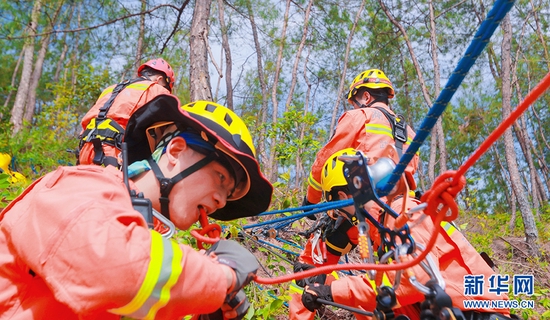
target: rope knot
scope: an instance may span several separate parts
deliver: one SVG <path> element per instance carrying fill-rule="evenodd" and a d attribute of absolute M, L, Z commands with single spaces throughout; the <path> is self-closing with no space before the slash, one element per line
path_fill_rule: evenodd
<path fill-rule="evenodd" d="M 427 203 L 427 207 L 425 213 L 431 216 L 432 218 L 439 214 L 444 215 L 443 221 L 452 221 L 457 218 L 459 211 L 458 206 L 455 201 L 456 196 L 464 187 L 466 183 L 466 180 L 464 176 L 456 176 L 456 171 L 447 171 L 439 176 L 434 182 L 431 189 L 422 196 L 421 201 Z"/>
<path fill-rule="evenodd" d="M 195 229 L 190 231 L 191 235 L 197 240 L 197 246 L 200 250 L 204 249 L 203 243 L 213 244 L 219 241 L 222 230 L 220 225 L 214 223 L 209 225 L 206 213 L 203 208 L 200 208 L 200 215 L 199 220 L 202 227 L 201 229 Z"/>

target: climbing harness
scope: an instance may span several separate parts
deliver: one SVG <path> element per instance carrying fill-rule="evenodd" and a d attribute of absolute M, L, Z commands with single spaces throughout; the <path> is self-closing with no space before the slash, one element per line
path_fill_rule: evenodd
<path fill-rule="evenodd" d="M 119 167 L 119 160 L 116 156 L 110 155 L 106 155 L 104 151 L 103 145 L 108 145 L 113 147 L 120 152 L 125 131 L 126 123 L 120 119 L 118 121 L 112 118 L 107 116 L 115 100 L 122 91 L 129 86 L 147 79 L 140 77 L 130 80 L 126 80 L 118 84 L 114 87 L 108 100 L 99 108 L 97 116 L 89 120 L 80 136 L 79 151 L 77 151 L 79 161 L 88 157 L 88 152 L 93 152 L 93 164 L 106 166 L 111 165 Z M 83 149 L 88 142 L 94 146 L 92 150 Z M 145 91 L 150 86 L 145 85 Z M 135 110 L 128 110 L 129 113 Z M 137 105 L 135 109 L 140 108 Z M 89 112 L 94 112 L 93 109 Z"/>
<path fill-rule="evenodd" d="M 395 141 L 395 145 L 400 158 L 403 154 L 403 146 L 407 141 L 408 137 L 407 130 L 407 125 L 403 117 L 399 114 L 395 115 L 392 114 L 383 108 L 374 106 L 376 107 L 371 107 L 376 109 L 382 113 L 386 118 L 390 124 L 392 132 L 392 135 Z"/>

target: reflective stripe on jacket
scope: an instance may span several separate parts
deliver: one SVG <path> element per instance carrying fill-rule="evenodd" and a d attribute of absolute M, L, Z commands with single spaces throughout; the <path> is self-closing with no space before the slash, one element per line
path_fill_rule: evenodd
<path fill-rule="evenodd" d="M 53 316 L 57 319 L 119 319 L 121 315 L 165 319 L 172 319 L 189 314 L 209 314 L 221 306 L 226 296 L 227 282 L 223 268 L 211 259 L 189 247 L 161 238 L 157 232 L 148 229 L 142 216 L 134 210 L 120 172 L 111 166 L 106 167 L 82 165 L 74 167 L 61 167 L 36 182 L 28 188 L 0 214 L 0 319 L 41 319 Z"/>
<path fill-rule="evenodd" d="M 347 148 L 354 148 L 363 152 L 371 159 L 369 164 L 374 163 L 372 159 L 376 159 L 382 156 L 388 144 L 395 145 L 390 124 L 382 112 L 374 108 L 361 108 L 345 112 L 340 118 L 334 134 L 326 145 L 318 152 L 309 176 L 308 183 L 307 200 L 312 203 L 319 203 L 322 197 L 321 186 L 321 177 L 322 167 L 328 158 L 337 151 Z M 412 160 L 407 166 L 406 171 L 412 176 L 416 172 L 418 165 L 418 155 L 415 155 Z M 415 134 L 411 127 L 408 125 L 408 140 L 403 147 L 404 151 L 410 144 Z M 394 114 L 384 103 L 376 103 L 372 106 L 380 107 L 386 109 L 389 113 Z"/>

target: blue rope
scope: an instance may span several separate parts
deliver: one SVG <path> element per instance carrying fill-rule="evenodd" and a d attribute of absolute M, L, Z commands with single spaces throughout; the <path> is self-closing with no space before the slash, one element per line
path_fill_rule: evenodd
<path fill-rule="evenodd" d="M 500 22 L 511 9 L 515 1 L 513 0 L 497 0 L 488 14 L 486 18 L 482 23 L 462 58 L 453 72 L 447 83 L 434 104 L 430 109 L 417 133 L 414 138 L 412 143 L 403 155 L 385 186 L 378 192 L 380 196 L 387 195 L 393 188 L 401 176 L 407 166 L 428 136 L 454 94 L 477 59 L 483 51 Z"/>
<path fill-rule="evenodd" d="M 264 214 L 271 214 L 285 212 L 295 211 L 317 207 L 317 209 L 298 214 L 291 215 L 286 217 L 279 218 L 255 224 L 243 226 L 243 229 L 248 229 L 261 226 L 278 223 L 279 222 L 293 219 L 297 220 L 309 215 L 325 211 L 329 209 L 341 208 L 353 204 L 352 198 L 347 200 L 343 200 L 331 202 L 324 204 L 319 204 L 301 207 L 302 209 L 295 208 L 283 209 L 287 211 L 278 210 L 278 212 L 264 212 Z"/>
<path fill-rule="evenodd" d="M 297 244 L 281 238 L 279 237 L 274 238 L 279 241 L 287 244 L 297 248 L 301 250 L 303 250 L 303 247 Z"/>
<path fill-rule="evenodd" d="M 300 211 L 328 207 L 325 209 L 330 209 L 343 207 L 354 203 L 353 202 L 352 200 L 338 200 L 340 201 L 335 201 L 331 202 L 314 204 L 310 205 L 297 207 L 293 208 L 288 208 L 266 212 L 261 213 L 257 216 L 262 216 L 267 215 L 283 213 L 296 211 Z M 325 210 L 320 210 L 323 211 Z"/>
<path fill-rule="evenodd" d="M 278 246 L 269 242 L 259 239 L 255 241 L 257 241 L 260 243 L 271 246 L 280 250 L 284 252 L 298 256 L 301 254 L 284 248 L 280 246 Z"/>

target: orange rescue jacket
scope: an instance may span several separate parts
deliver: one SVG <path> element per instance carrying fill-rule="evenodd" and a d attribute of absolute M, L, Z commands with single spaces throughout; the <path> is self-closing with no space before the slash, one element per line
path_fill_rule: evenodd
<path fill-rule="evenodd" d="M 312 203 L 319 203 L 322 197 L 321 186 L 321 176 L 322 168 L 327 159 L 333 154 L 338 151 L 347 148 L 352 148 L 364 152 L 370 160 L 369 164 L 373 164 L 374 160 L 382 156 L 386 156 L 384 153 L 386 146 L 389 144 L 395 145 L 391 125 L 383 113 L 374 107 L 379 107 L 384 109 L 392 115 L 396 115 L 383 103 L 377 102 L 372 107 L 356 109 L 345 112 L 340 118 L 334 134 L 326 145 L 318 152 L 314 163 L 312 167 L 308 181 L 307 200 Z M 415 155 L 406 168 L 406 174 L 412 178 L 418 167 L 418 155 Z M 415 134 L 413 130 L 408 125 L 408 137 L 407 141 L 403 146 L 403 152 L 410 145 Z"/>
<path fill-rule="evenodd" d="M 130 197 L 120 172 L 112 167 L 84 165 L 72 167 L 61 167 L 36 181 L 0 213 L 0 319 L 118 319 L 123 315 L 134 318 L 176 319 L 188 314 L 209 314 L 222 306 L 227 292 L 227 281 L 222 268 L 218 263 L 191 248 L 163 238 L 155 231 L 149 230 L 142 216 L 132 208 Z"/>
<path fill-rule="evenodd" d="M 494 293 L 489 292 L 489 282 L 485 281 L 482 295 L 473 297 L 464 295 L 464 275 L 484 275 L 485 280 L 495 273 L 487 264 L 476 250 L 452 224 L 444 222 L 437 228 L 438 238 L 430 253 L 446 284 L 445 292 L 451 297 L 454 307 L 464 310 L 463 301 L 475 299 L 480 300 L 509 300 L 506 294 L 498 296 Z M 376 298 L 375 285 L 364 276 L 350 276 L 331 282 L 331 289 L 334 302 L 370 311 L 374 310 L 376 306 Z M 398 305 L 395 310 L 397 315 L 402 314 L 406 315 L 413 319 L 419 319 L 418 303 L 424 301 L 425 296 L 409 283 L 407 275 L 404 273 L 396 293 Z M 419 224 L 411 228 L 411 235 L 415 242 L 424 245 L 428 242 L 434 230 L 434 226 L 430 218 L 426 218 Z M 302 305 L 300 295 L 294 294 L 290 303 L 290 319 L 297 320 L 313 320 L 315 313 L 310 312 Z M 412 269 L 419 282 L 425 284 L 429 279 L 429 275 L 417 264 Z M 504 315 L 509 315 L 509 309 L 476 309 L 481 312 L 498 312 Z M 402 199 L 398 199 L 390 206 L 397 212 L 401 212 L 403 203 Z M 392 285 L 394 280 L 395 272 L 385 272 L 387 285 Z M 407 204 L 407 211 L 419 204 L 418 200 L 409 198 Z M 311 253 L 305 251 L 300 258 L 307 263 L 311 261 Z M 421 216 L 421 212 L 416 212 L 408 225 L 414 225 Z M 394 219 L 388 216 L 386 227 L 392 230 Z M 373 238 L 374 245 L 380 245 L 380 238 Z M 334 258 L 329 257 L 327 264 L 334 263 Z M 359 319 L 368 319 L 364 316 L 355 315 Z M 370 230 L 375 229 L 371 224 Z M 311 250 L 309 245 L 306 249 Z"/>
<path fill-rule="evenodd" d="M 104 90 L 94 105 L 86 114 L 81 121 L 82 131 L 79 137 L 80 142 L 79 147 L 79 164 L 91 164 L 106 165 L 110 164 L 118 167 L 121 162 L 119 156 L 124 133 L 129 119 L 134 112 L 159 95 L 171 95 L 167 89 L 155 82 L 150 81 L 143 78 L 136 78 L 109 87 Z"/>

